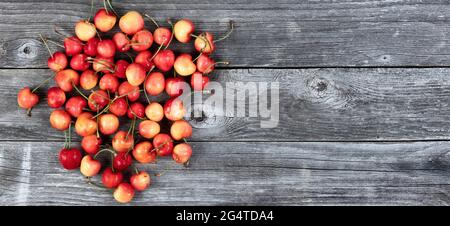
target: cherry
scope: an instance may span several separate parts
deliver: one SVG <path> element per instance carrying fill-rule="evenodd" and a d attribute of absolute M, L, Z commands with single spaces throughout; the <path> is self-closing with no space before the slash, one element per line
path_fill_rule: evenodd
<path fill-rule="evenodd" d="M 182 19 L 175 23 L 173 32 L 174 32 L 175 37 L 178 41 L 182 43 L 186 43 L 190 41 L 191 39 L 191 35 L 194 31 L 195 28 L 193 22 L 187 19 Z"/>
<path fill-rule="evenodd" d="M 59 108 L 64 105 L 64 104 L 66 100 L 66 95 L 64 91 L 58 87 L 52 87 L 48 89 L 47 94 L 47 100 L 49 107 L 54 108 Z"/>
<path fill-rule="evenodd" d="M 117 18 L 114 14 L 109 12 L 105 9 L 99 9 L 95 15 L 94 18 L 94 23 L 96 28 L 102 32 L 107 32 L 111 30 L 114 26 L 117 20 Z"/>
<path fill-rule="evenodd" d="M 145 138 L 150 139 L 159 134 L 160 130 L 160 125 L 156 122 L 149 120 L 145 120 L 141 122 L 140 122 L 138 131 L 141 136 Z"/>
<path fill-rule="evenodd" d="M 98 81 L 98 74 L 91 70 L 85 70 L 81 75 L 79 79 L 80 86 L 84 89 L 86 90 L 90 90 L 94 88 L 97 85 Z"/>
<path fill-rule="evenodd" d="M 64 69 L 66 70 L 59 71 L 54 78 L 58 86 L 65 92 L 71 92 L 73 89 L 73 84 L 76 85 L 80 84 L 79 83 L 79 76 L 77 72 L 71 69 Z"/>
<path fill-rule="evenodd" d="M 140 118 L 144 118 L 145 114 L 145 108 L 143 104 L 139 102 L 136 102 L 131 104 L 127 111 L 127 116 L 131 119 L 136 118 L 134 117 Z"/>
<path fill-rule="evenodd" d="M 146 49 L 150 48 L 153 43 L 153 36 L 151 32 L 145 29 L 143 29 L 134 34 L 131 40 L 133 50 L 138 51 L 138 52 L 141 51 L 148 50 Z"/>
<path fill-rule="evenodd" d="M 174 147 L 172 156 L 176 163 L 184 164 L 187 163 L 192 155 L 192 149 L 190 145 L 186 143 L 181 143 L 179 144 L 178 144 Z"/>
<path fill-rule="evenodd" d="M 96 120 L 94 119 L 92 114 L 88 112 L 83 112 L 85 113 L 80 114 L 77 119 L 75 123 L 75 130 L 77 134 L 83 137 L 84 137 L 95 134 L 98 128 Z"/>
<path fill-rule="evenodd" d="M 172 121 L 182 120 L 186 113 L 186 110 L 182 101 L 178 98 L 175 97 L 170 99 L 165 103 L 164 108 L 164 114 L 166 118 Z"/>
<path fill-rule="evenodd" d="M 140 64 L 136 63 L 132 63 L 127 67 L 126 72 L 126 76 L 127 80 L 130 84 L 134 86 L 138 86 L 142 84 L 144 81 L 146 76 L 146 72 L 144 67 Z"/>
<path fill-rule="evenodd" d="M 100 138 L 95 135 L 89 135 L 84 137 L 83 137 L 81 142 L 81 146 L 85 152 L 86 151 L 89 154 L 94 155 L 100 150 L 100 146 L 102 143 L 102 142 L 101 138 Z"/>
<path fill-rule="evenodd" d="M 112 114 L 102 114 L 104 115 L 100 115 L 98 119 L 98 127 L 100 132 L 105 135 L 109 135 L 113 134 L 118 130 L 119 126 L 119 120 L 116 115 Z"/>
<path fill-rule="evenodd" d="M 203 74 L 199 72 L 195 72 L 191 77 L 191 83 L 190 81 L 191 87 L 192 87 L 194 91 L 200 91 L 204 90 L 204 88 L 208 85 L 209 81 L 209 77 L 208 76 L 204 76 Z"/>
<path fill-rule="evenodd" d="M 178 120 L 173 123 L 170 129 L 170 133 L 173 139 L 175 140 L 179 140 L 183 139 L 188 138 L 192 135 L 192 127 L 187 121 L 183 120 Z"/>
<path fill-rule="evenodd" d="M 213 36 L 212 34 L 208 32 L 204 32 L 195 39 L 194 46 L 197 51 L 206 54 L 211 54 L 215 49 L 215 45 L 213 41 Z"/>
<path fill-rule="evenodd" d="M 196 62 L 197 63 L 197 67 L 198 71 L 204 74 L 207 74 L 213 71 L 215 67 L 215 61 L 208 56 L 206 55 L 202 55 L 200 56 L 199 56 Z"/>
<path fill-rule="evenodd" d="M 174 68 L 177 73 L 182 76 L 188 76 L 194 73 L 196 70 L 197 69 L 195 64 L 194 64 L 192 60 L 192 56 L 189 54 L 180 54 L 176 59 L 174 63 Z"/>
<path fill-rule="evenodd" d="M 79 21 L 75 26 L 75 31 L 76 35 L 79 39 L 83 41 L 87 41 L 92 38 L 97 34 L 96 32 L 96 28 L 93 24 L 88 21 Z"/>
<path fill-rule="evenodd" d="M 126 170 L 132 163 L 132 159 L 131 155 L 126 152 L 120 152 L 114 157 L 113 162 L 113 166 L 115 170 L 121 171 Z"/>
<path fill-rule="evenodd" d="M 92 66 L 94 70 L 94 71 L 98 72 L 109 73 L 113 73 L 115 65 L 114 64 L 114 60 L 115 59 L 111 58 L 98 57 L 92 60 Z"/>
<path fill-rule="evenodd" d="M 122 33 L 123 32 L 119 32 L 114 35 L 112 40 L 114 41 L 116 48 L 119 52 L 125 52 L 129 50 L 131 48 L 130 41 L 126 34 Z"/>
<path fill-rule="evenodd" d="M 153 145 L 155 148 L 158 156 L 167 156 L 172 154 L 173 148 L 173 142 L 172 138 L 168 135 L 163 133 L 159 133 L 161 134 L 156 135 L 153 140 Z"/>
<path fill-rule="evenodd" d="M 114 100 L 111 104 L 109 108 L 109 111 L 115 115 L 121 117 L 119 116 L 123 116 L 127 113 L 128 107 L 128 105 L 126 101 L 125 97 L 121 97 Z"/>
<path fill-rule="evenodd" d="M 170 29 L 162 27 L 158 27 L 154 32 L 153 34 L 155 43 L 156 43 L 159 45 L 167 46 L 170 42 L 172 37 L 172 32 Z"/>
<path fill-rule="evenodd" d="M 148 77 L 144 84 L 145 90 L 146 92 L 152 96 L 156 96 L 163 92 L 165 87 L 165 80 L 164 75 L 160 72 L 151 72 Z"/>
<path fill-rule="evenodd" d="M 152 150 L 152 144 L 148 141 L 144 141 L 142 142 L 141 142 L 136 145 L 135 146 L 132 153 L 134 158 L 139 162 L 142 163 L 151 163 L 156 162 L 157 155 L 156 150 Z"/>
<path fill-rule="evenodd" d="M 64 53 L 57 51 L 59 52 L 52 53 L 54 54 L 50 57 L 48 59 L 47 64 L 48 62 L 48 67 L 55 72 L 61 71 L 62 70 L 66 68 L 68 64 L 68 61 L 66 56 Z"/>
<path fill-rule="evenodd" d="M 122 183 L 118 185 L 113 194 L 115 200 L 121 203 L 128 203 L 133 199 L 135 192 L 133 188 L 130 184 L 126 183 Z"/>
<path fill-rule="evenodd" d="M 104 75 L 103 75 L 99 82 L 99 88 L 103 90 L 108 91 L 111 93 L 116 93 L 119 87 L 119 81 L 117 77 L 112 74 L 108 73 Z"/>
<path fill-rule="evenodd" d="M 151 182 L 151 180 L 150 175 L 146 172 L 145 172 L 142 171 L 138 173 L 131 176 L 130 181 L 131 185 L 138 191 L 143 191 L 149 187 Z"/>
<path fill-rule="evenodd" d="M 129 35 L 132 35 L 136 33 L 144 28 L 144 20 L 142 16 L 139 12 L 135 11 L 132 11 L 128 12 L 120 18 L 119 23 L 119 27 L 121 31 Z"/>
<path fill-rule="evenodd" d="M 83 113 L 83 109 L 86 108 L 87 104 L 87 100 L 80 96 L 74 96 L 70 98 L 69 99 L 65 106 L 66 111 L 72 116 L 74 117 L 78 117 Z"/>
<path fill-rule="evenodd" d="M 126 78 L 125 71 L 126 73 L 126 69 L 129 65 L 129 63 L 127 61 L 123 60 L 118 60 L 115 65 L 116 65 L 114 75 L 119 78 Z"/>
<path fill-rule="evenodd" d="M 119 90 L 118 91 L 120 96 L 126 95 L 129 101 L 133 102 L 139 99 L 140 95 L 139 88 L 138 86 L 134 86 L 129 83 L 130 82 L 125 81 L 119 86 Z"/>
<path fill-rule="evenodd" d="M 105 187 L 110 188 L 116 188 L 123 180 L 123 175 L 120 171 L 114 172 L 113 172 L 111 168 L 106 168 L 103 173 L 102 176 L 102 182 Z"/>
<path fill-rule="evenodd" d="M 92 93 L 91 94 L 88 99 L 88 105 L 91 110 L 95 111 L 99 111 L 109 104 L 109 100 L 110 102 L 109 95 L 103 90 L 97 90 Z"/>
<path fill-rule="evenodd" d="M 95 57 L 97 54 L 97 47 L 100 40 L 98 38 L 92 37 L 94 38 L 89 39 L 85 45 L 84 44 L 83 50 L 84 54 L 89 55 L 87 56 Z"/>
<path fill-rule="evenodd" d="M 108 39 L 100 40 L 97 46 L 97 53 L 100 57 L 107 58 L 111 58 L 115 56 L 116 49 L 116 45 L 115 44 L 112 40 Z"/>
<path fill-rule="evenodd" d="M 174 78 L 168 78 L 166 81 L 165 86 L 165 90 L 167 94 L 171 97 L 175 97 L 180 96 L 183 92 L 187 85 L 183 79 L 178 77 Z"/>
<path fill-rule="evenodd" d="M 59 161 L 63 168 L 67 170 L 74 170 L 79 168 L 81 163 L 82 156 L 81 151 L 75 148 L 68 149 L 64 148 L 65 149 L 60 150 L 59 155 Z"/>
<path fill-rule="evenodd" d="M 82 53 L 81 53 L 73 56 L 70 62 L 70 65 L 72 69 L 79 71 L 83 71 L 87 70 L 90 66 L 90 64 L 87 60 L 88 56 Z"/>
<path fill-rule="evenodd" d="M 66 37 L 64 40 L 64 45 L 65 51 L 68 56 L 72 56 L 81 53 L 83 49 L 83 44 L 79 38 L 73 36 L 71 37 Z"/>
<path fill-rule="evenodd" d="M 163 108 L 160 103 L 155 102 L 151 102 L 145 109 L 145 114 L 147 118 L 153 121 L 158 122 L 162 120 L 164 116 Z"/>
<path fill-rule="evenodd" d="M 50 123 L 52 127 L 58 130 L 63 131 L 68 129 L 71 123 L 71 119 L 70 115 L 66 111 L 59 109 L 57 109 L 52 112 L 50 116 Z"/>
<path fill-rule="evenodd" d="M 98 174 L 99 172 L 101 167 L 101 163 L 97 160 L 93 159 L 90 155 L 86 155 L 82 158 L 80 166 L 80 170 L 83 175 L 87 177 L 92 177 Z"/>
<path fill-rule="evenodd" d="M 39 101 L 39 99 L 38 95 L 34 94 L 29 87 L 25 87 L 19 91 L 17 99 L 18 104 L 21 108 L 28 109 L 29 112 Z"/>
<path fill-rule="evenodd" d="M 156 67 L 160 70 L 164 72 L 170 71 L 172 68 L 174 64 L 175 58 L 173 51 L 169 50 L 163 50 L 158 53 L 155 56 L 153 60 L 154 63 Z"/>
<path fill-rule="evenodd" d="M 139 53 L 135 58 L 135 63 L 141 64 L 144 67 L 145 71 L 149 71 L 154 65 L 152 58 L 153 54 L 149 51 L 147 50 L 146 50 L 139 52 Z"/>
<path fill-rule="evenodd" d="M 132 133 L 128 134 L 127 132 L 123 131 L 118 131 L 114 136 L 112 142 L 112 148 L 118 152 L 125 152 L 129 151 L 132 147 L 134 142 L 133 134 Z"/>

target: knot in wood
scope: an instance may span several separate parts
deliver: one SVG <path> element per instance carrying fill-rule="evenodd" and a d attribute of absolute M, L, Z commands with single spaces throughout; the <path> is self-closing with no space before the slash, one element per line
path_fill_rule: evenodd
<path fill-rule="evenodd" d="M 30 41 L 26 41 L 28 42 L 23 43 L 18 47 L 18 51 L 17 55 L 21 58 L 28 58 L 26 59 L 35 58 L 38 54 L 38 48 L 36 44 Z"/>

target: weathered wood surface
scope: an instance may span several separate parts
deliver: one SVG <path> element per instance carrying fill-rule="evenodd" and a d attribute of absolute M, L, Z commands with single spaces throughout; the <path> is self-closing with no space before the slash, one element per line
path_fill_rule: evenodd
<path fill-rule="evenodd" d="M 131 205 L 209 205 L 213 204 L 230 205 L 334 205 L 450 205 L 449 167 L 450 163 L 449 142 L 375 143 L 333 143 L 259 142 L 255 143 L 233 142 L 194 142 L 193 146 L 195 151 L 188 170 L 169 159 L 164 159 L 156 165 L 138 166 L 153 173 L 164 173 L 159 177 L 153 176 L 153 183 L 151 188 L 143 193 L 139 193 Z M 67 172 L 61 169 L 57 160 L 57 151 L 64 144 L 51 142 L 42 143 L 28 142 L 0 142 L 0 203 L 4 205 L 115 205 L 110 192 L 85 184 L 79 171 Z"/>
<path fill-rule="evenodd" d="M 220 51 L 215 55 L 219 59 L 226 59 L 232 62 L 231 67 L 292 67 L 345 66 L 449 66 L 450 58 L 449 34 L 450 30 L 450 6 L 446 0 L 408 0 L 386 1 L 359 0 L 343 1 L 285 0 L 281 1 L 263 0 L 189 0 L 156 0 L 152 1 L 140 0 L 113 1 L 118 12 L 122 13 L 126 10 L 136 9 L 150 14 L 160 21 L 170 18 L 189 18 L 196 22 L 198 32 L 208 30 L 219 36 L 227 30 L 228 20 L 236 21 L 236 32 L 227 40 L 219 44 Z M 69 33 L 73 33 L 74 22 L 89 17 L 90 7 L 90 0 L 34 1 L 21 0 L 15 1 L 7 1 L 1 0 L 0 8 L 0 67 L 13 68 L 41 68 L 46 66 L 47 52 L 37 38 L 39 33 L 56 38 L 52 31 L 55 25 Z M 99 8 L 101 1 L 96 1 Z"/>
<path fill-rule="evenodd" d="M 227 85 L 231 82 L 279 82 L 280 92 L 279 106 L 280 110 L 279 125 L 274 128 L 260 128 L 260 121 L 267 119 L 255 117 L 239 117 L 226 109 L 226 116 L 207 117 L 216 111 L 216 109 L 207 108 L 203 120 L 191 120 L 195 129 L 193 141 L 351 141 L 374 140 L 445 140 L 449 138 L 450 120 L 449 98 L 450 94 L 450 69 L 345 69 L 292 69 L 288 70 L 262 69 L 249 69 L 221 70 L 217 72 L 213 79 Z M 33 110 L 32 118 L 26 116 L 23 110 L 18 108 L 16 102 L 17 89 L 26 85 L 32 85 L 44 80 L 51 72 L 45 69 L 30 69 L 26 70 L 0 70 L 2 81 L 0 85 L 0 116 L 0 140 L 46 140 L 63 139 L 63 135 L 50 127 L 48 122 L 49 112 L 45 97 L 45 88 L 41 93 L 41 104 Z M 241 90 L 246 87 L 241 85 L 236 89 Z"/>

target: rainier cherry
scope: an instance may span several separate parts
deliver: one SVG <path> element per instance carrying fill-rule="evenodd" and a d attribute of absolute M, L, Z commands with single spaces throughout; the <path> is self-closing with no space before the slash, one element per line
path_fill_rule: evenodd
<path fill-rule="evenodd" d="M 83 49 L 83 45 L 81 41 L 81 40 L 76 37 L 72 36 L 73 37 L 66 37 L 64 40 L 64 45 L 66 54 L 69 56 L 75 55 L 81 53 Z"/>
<path fill-rule="evenodd" d="M 34 94 L 29 87 L 25 87 L 19 91 L 17 99 L 18 104 L 21 108 L 28 109 L 29 111 L 39 102 L 39 98 L 38 95 Z"/>
<path fill-rule="evenodd" d="M 113 172 L 111 168 L 106 168 L 103 173 L 102 176 L 102 182 L 105 187 L 110 188 L 116 188 L 122 181 L 123 180 L 123 176 L 121 172 L 120 171 L 114 172 Z"/>
<path fill-rule="evenodd" d="M 99 111 L 105 107 L 106 106 L 107 106 L 110 100 L 108 94 L 103 90 L 97 90 L 90 94 L 90 95 L 88 99 L 88 105 L 91 110 L 95 111 Z"/>
<path fill-rule="evenodd" d="M 113 194 L 115 200 L 121 203 L 127 203 L 131 201 L 133 199 L 135 192 L 132 186 L 128 183 L 122 183 L 118 185 Z"/>
<path fill-rule="evenodd" d="M 153 60 L 154 63 L 156 67 L 160 70 L 164 72 L 170 71 L 172 68 L 174 64 L 175 58 L 173 51 L 169 50 L 163 50 L 156 54 L 156 55 Z"/>
<path fill-rule="evenodd" d="M 96 57 L 98 58 L 93 59 L 92 64 L 92 68 L 97 72 L 110 73 L 114 72 L 114 67 L 115 67 L 114 63 L 114 59 L 112 58 Z"/>
<path fill-rule="evenodd" d="M 73 89 L 73 84 L 76 85 L 80 84 L 79 83 L 79 74 L 75 71 L 71 69 L 66 69 L 58 72 L 57 73 L 54 79 L 55 79 L 57 85 L 65 92 L 71 92 Z"/>
<path fill-rule="evenodd" d="M 141 64 L 144 67 L 145 71 L 149 71 L 154 65 L 153 61 L 151 60 L 153 55 L 150 51 L 146 50 L 140 52 L 139 53 L 135 58 L 135 63 Z"/>
<path fill-rule="evenodd" d="M 185 54 L 180 54 L 176 59 L 174 63 L 174 68 L 177 73 L 182 76 L 188 76 L 194 73 L 196 70 L 197 69 L 195 64 L 194 64 L 192 60 L 192 56 L 189 54 L 187 54 L 183 53 Z"/>
<path fill-rule="evenodd" d="M 139 102 L 136 102 L 131 104 L 127 111 L 127 116 L 131 119 L 136 118 L 134 117 L 140 118 L 144 118 L 145 114 L 145 108 L 143 104 Z"/>
<path fill-rule="evenodd" d="M 179 42 L 186 43 L 190 41 L 191 39 L 191 35 L 194 31 L 195 28 L 193 22 L 187 19 L 183 19 L 179 21 L 174 25 L 173 31 L 176 38 Z"/>
<path fill-rule="evenodd" d="M 113 114 L 102 114 L 104 115 L 100 115 L 98 121 L 98 127 L 101 133 L 105 135 L 109 135 L 113 134 L 118 130 L 119 126 L 119 119 Z"/>
<path fill-rule="evenodd" d="M 186 110 L 182 101 L 178 98 L 171 98 L 165 103 L 164 108 L 164 113 L 166 118 L 172 121 L 182 120 L 186 113 Z"/>
<path fill-rule="evenodd" d="M 52 87 L 48 89 L 47 94 L 47 100 L 49 107 L 54 108 L 59 108 L 64 105 L 64 104 L 66 100 L 66 95 L 64 91 L 58 87 Z"/>
<path fill-rule="evenodd" d="M 95 15 L 94 18 L 94 23 L 96 28 L 102 32 L 107 32 L 111 30 L 114 26 L 117 20 L 117 18 L 114 13 L 109 12 L 104 9 L 99 9 Z"/>
<path fill-rule="evenodd" d="M 151 182 L 151 180 L 150 175 L 146 172 L 145 172 L 142 171 L 137 174 L 133 174 L 135 175 L 131 176 L 130 181 L 131 185 L 138 191 L 143 191 L 149 187 Z"/>
<path fill-rule="evenodd" d="M 129 65 L 129 63 L 127 61 L 123 60 L 118 60 L 115 65 L 115 70 L 114 75 L 119 78 L 126 78 L 125 71 L 126 73 L 126 69 Z"/>
<path fill-rule="evenodd" d="M 74 96 L 70 98 L 69 99 L 65 106 L 66 111 L 72 116 L 75 117 L 79 117 L 80 114 L 83 113 L 83 109 L 86 108 L 87 104 L 87 102 L 83 97 L 79 96 Z"/>
<path fill-rule="evenodd" d="M 112 39 L 115 44 L 116 48 L 119 52 L 124 52 L 128 51 L 131 47 L 129 38 L 124 33 L 120 32 L 119 32 L 115 34 Z"/>
<path fill-rule="evenodd" d="M 91 70 L 85 70 L 81 75 L 79 79 L 80 86 L 84 89 L 86 90 L 90 90 L 94 88 L 97 85 L 98 81 L 98 74 Z"/>
<path fill-rule="evenodd" d="M 97 160 L 93 159 L 90 155 L 86 155 L 82 158 L 80 166 L 80 170 L 83 175 L 87 177 L 92 177 L 98 174 L 99 172 L 101 167 L 101 163 Z"/>
<path fill-rule="evenodd" d="M 156 96 L 163 92 L 165 87 L 165 80 L 164 75 L 160 72 L 151 72 L 148 77 L 144 84 L 145 91 L 150 95 L 152 96 Z"/>
<path fill-rule="evenodd" d="M 93 119 L 93 115 L 92 114 L 88 112 L 83 112 L 85 113 L 80 114 L 77 119 L 75 123 L 75 130 L 77 134 L 83 137 L 95 134 L 97 130 L 97 123 L 95 119 Z"/>
<path fill-rule="evenodd" d="M 156 122 L 149 120 L 145 120 L 139 123 L 139 134 L 143 137 L 149 139 L 150 139 L 157 135 L 160 131 L 160 125 Z"/>
<path fill-rule="evenodd" d="M 85 44 L 83 50 L 84 53 L 89 56 L 94 57 L 97 55 L 97 48 L 99 41 L 99 39 L 94 37 L 90 39 Z"/>
<path fill-rule="evenodd" d="M 187 121 L 183 120 L 178 120 L 173 123 L 170 129 L 170 133 L 173 139 L 175 140 L 179 140 L 190 137 L 192 134 L 192 127 Z"/>
<path fill-rule="evenodd" d="M 196 91 L 202 91 L 206 87 L 209 82 L 209 78 L 208 76 L 204 76 L 203 74 L 199 72 L 194 72 L 196 73 L 192 74 L 190 83 L 193 90 Z"/>
<path fill-rule="evenodd" d="M 112 74 L 108 73 L 104 75 L 103 75 L 99 82 L 99 88 L 103 90 L 109 91 L 111 93 L 115 93 L 118 89 L 119 85 L 119 81 L 117 77 Z"/>
<path fill-rule="evenodd" d="M 100 138 L 93 134 L 93 135 L 86 136 L 82 138 L 81 145 L 81 146 L 85 152 L 86 151 L 89 154 L 94 155 L 100 150 L 100 146 L 102 143 L 102 142 L 101 138 Z"/>
<path fill-rule="evenodd" d="M 50 58 L 49 56 L 47 63 L 48 63 L 48 67 L 55 72 L 61 71 L 62 70 L 66 68 L 68 64 L 68 62 L 67 58 L 65 54 L 61 52 L 55 52 Z"/>
<path fill-rule="evenodd" d="M 76 24 L 75 28 L 75 32 L 78 38 L 83 41 L 87 41 L 92 38 L 95 37 L 96 33 L 96 29 L 94 25 L 88 21 L 80 21 Z"/>
<path fill-rule="evenodd" d="M 52 112 L 50 116 L 50 123 L 53 128 L 63 131 L 68 129 L 70 125 L 71 121 L 71 119 L 70 114 L 63 110 L 57 109 Z"/>
<path fill-rule="evenodd" d="M 112 141 L 112 148 L 118 152 L 126 152 L 132 148 L 134 142 L 134 138 L 132 133 L 128 134 L 124 131 L 118 131 L 115 135 Z"/>
<path fill-rule="evenodd" d="M 153 145 L 157 152 L 158 156 L 167 156 L 172 154 L 173 148 L 173 141 L 171 137 L 169 135 L 161 133 L 161 134 L 156 135 L 153 140 Z"/>
<path fill-rule="evenodd" d="M 132 63 L 127 67 L 126 72 L 126 76 L 127 80 L 130 84 L 134 86 L 138 86 L 144 82 L 146 76 L 146 72 L 144 67 L 140 64 L 136 63 Z"/>
<path fill-rule="evenodd" d="M 87 60 L 88 56 L 82 53 L 81 53 L 73 56 L 70 62 L 70 65 L 72 69 L 79 71 L 83 71 L 87 70 L 90 66 L 90 64 Z"/>
<path fill-rule="evenodd" d="M 178 144 L 174 147 L 172 156 L 176 163 L 184 164 L 188 162 L 192 154 L 192 149 L 190 145 L 186 143 L 181 143 L 179 144 Z"/>
<path fill-rule="evenodd" d="M 119 90 L 118 91 L 120 96 L 125 95 L 127 95 L 129 101 L 133 102 L 139 99 L 140 95 L 139 88 L 138 86 L 134 86 L 129 83 L 130 82 L 125 81 L 119 86 Z"/>
<path fill-rule="evenodd" d="M 160 27 L 154 31 L 154 35 L 153 33 L 155 43 L 156 43 L 159 45 L 167 46 L 168 45 L 170 41 L 172 36 L 172 32 L 168 28 Z"/>
<path fill-rule="evenodd" d="M 127 113 L 128 107 L 128 105 L 126 101 L 125 97 L 121 97 L 116 99 L 110 104 L 109 111 L 115 115 L 121 117 L 119 116 L 123 116 Z"/>
<path fill-rule="evenodd" d="M 157 154 L 155 150 L 152 150 L 152 144 L 148 141 L 144 141 L 142 142 L 141 142 L 136 145 L 135 146 L 132 152 L 133 156 L 138 162 L 143 163 L 151 163 L 156 162 Z"/>
<path fill-rule="evenodd" d="M 100 57 L 107 58 L 111 58 L 115 56 L 116 49 L 116 45 L 115 44 L 112 40 L 108 39 L 100 40 L 97 46 L 97 53 Z"/>
<path fill-rule="evenodd" d="M 145 109 L 145 114 L 147 118 L 153 121 L 158 122 L 162 120 L 164 116 L 163 108 L 160 103 L 155 102 L 151 102 Z"/>
<path fill-rule="evenodd" d="M 180 96 L 183 92 L 183 91 L 186 87 L 187 84 L 186 84 L 184 80 L 178 77 L 174 78 L 169 78 L 166 80 L 165 89 L 166 93 L 171 97 L 173 97 Z"/>
<path fill-rule="evenodd" d="M 59 160 L 64 169 L 71 170 L 77 169 L 80 167 L 82 156 L 81 151 L 75 148 L 67 149 L 63 148 L 59 153 Z"/>
<path fill-rule="evenodd" d="M 126 170 L 132 163 L 132 159 L 131 155 L 126 152 L 120 152 L 114 157 L 113 162 L 113 166 L 115 170 L 121 171 Z"/>
<path fill-rule="evenodd" d="M 119 22 L 119 26 L 122 32 L 123 32 L 129 35 L 132 35 L 141 30 L 144 28 L 144 20 L 142 16 L 139 12 L 135 11 L 131 11 L 129 12 L 128 12 L 120 18 Z"/>
<path fill-rule="evenodd" d="M 213 36 L 211 33 L 207 32 L 206 32 L 204 33 L 203 33 L 197 37 L 196 38 L 194 43 L 195 49 L 199 52 L 206 54 L 211 54 L 215 49 L 215 45 L 213 41 Z"/>
<path fill-rule="evenodd" d="M 153 43 L 153 36 L 151 32 L 145 29 L 135 33 L 131 41 L 133 50 L 138 51 L 138 52 L 141 51 L 148 50 L 146 49 L 150 48 Z"/>

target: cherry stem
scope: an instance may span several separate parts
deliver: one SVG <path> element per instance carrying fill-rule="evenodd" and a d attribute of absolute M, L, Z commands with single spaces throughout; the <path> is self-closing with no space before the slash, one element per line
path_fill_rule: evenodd
<path fill-rule="evenodd" d="M 113 13 L 117 16 L 118 16 L 118 14 L 115 10 L 110 1 L 111 0 L 106 0 L 106 1 Z"/>
<path fill-rule="evenodd" d="M 94 58 L 90 57 L 88 57 L 87 60 L 87 62 L 94 63 L 98 63 L 105 67 L 106 68 L 100 68 L 103 69 L 107 70 L 111 73 L 113 73 L 116 71 L 112 69 L 114 68 L 112 68 L 107 64 L 111 64 L 115 69 L 116 65 L 104 60 Z"/>
<path fill-rule="evenodd" d="M 139 174 L 139 173 L 138 169 L 134 166 L 135 173 L 138 174 Z"/>
<path fill-rule="evenodd" d="M 141 90 L 136 90 L 138 91 L 135 90 L 128 92 L 117 97 L 116 96 L 117 99 L 120 98 L 127 96 L 132 93 L 136 92 L 140 92 L 145 91 L 143 89 Z M 128 101 L 128 98 L 127 99 Z M 128 105 L 128 102 L 127 103 Z"/>
<path fill-rule="evenodd" d="M 152 71 L 154 70 L 155 66 L 152 66 L 152 67 L 148 72 L 144 81 L 145 81 L 144 85 L 148 79 L 149 76 Z M 145 91 L 145 86 L 144 88 L 143 91 L 145 95 L 147 101 L 150 105 L 150 100 L 148 96 L 146 89 Z"/>
<path fill-rule="evenodd" d="M 112 153 L 114 157 L 116 154 L 113 150 L 106 148 L 104 149 L 102 149 L 96 153 L 93 157 L 95 159 L 97 158 L 99 154 L 104 152 L 107 151 L 111 153 L 111 155 Z"/>
<path fill-rule="evenodd" d="M 91 0 L 90 14 L 88 20 L 89 21 L 90 21 L 93 14 L 93 8 L 94 0 Z"/>
<path fill-rule="evenodd" d="M 133 62 L 134 64 L 134 59 L 133 58 L 128 52 L 124 52 L 124 54 L 128 56 L 132 64 Z"/>
<path fill-rule="evenodd" d="M 67 137 L 67 133 L 68 132 L 64 131 L 65 142 L 64 143 L 64 148 L 67 149 L 67 141 L 68 143 Z"/>
<path fill-rule="evenodd" d="M 169 143 L 170 142 L 172 141 L 167 141 L 161 144 L 157 147 L 156 147 L 151 150 L 150 149 L 150 153 L 158 150 L 164 146 L 165 145 Z"/>
<path fill-rule="evenodd" d="M 149 19 L 155 24 L 157 28 L 159 28 L 159 24 L 151 17 L 147 14 L 144 14 L 144 16 L 148 19 Z"/>
<path fill-rule="evenodd" d="M 200 38 L 205 44 L 202 48 L 200 52 L 203 52 L 206 47 L 210 47 L 211 49 L 211 43 L 206 38 L 202 36 L 202 34 L 198 36 L 193 34 L 191 34 L 191 36 L 196 38 Z"/>
<path fill-rule="evenodd" d="M 60 47 L 65 48 L 64 46 L 59 43 L 49 39 L 47 39 L 47 42 L 49 42 Z"/>
<path fill-rule="evenodd" d="M 134 133 L 134 128 L 136 121 L 136 116 L 134 116 L 132 122 L 132 124 L 131 124 L 129 129 L 125 138 L 125 140 L 128 140 L 129 135 L 132 133 Z"/>
<path fill-rule="evenodd" d="M 74 83 L 72 79 L 71 83 L 72 81 L 72 85 L 77 92 L 84 98 L 88 101 L 90 101 L 89 98 L 84 95 L 78 88 Z"/>
<path fill-rule="evenodd" d="M 77 39 L 73 37 L 70 37 L 61 33 L 61 32 L 56 29 L 56 28 L 55 26 L 54 31 L 55 33 L 63 37 L 71 39 L 71 40 L 76 42 L 80 44 L 81 45 L 85 45 L 84 43 Z"/>
<path fill-rule="evenodd" d="M 46 41 L 42 35 L 43 34 L 39 34 L 40 37 L 45 46 L 49 53 L 52 59 L 53 59 L 53 55 Z"/>
<path fill-rule="evenodd" d="M 231 63 L 227 61 L 223 61 L 221 62 L 215 62 L 215 63 L 210 65 L 207 69 L 204 70 L 207 71 L 213 67 L 219 64 L 229 65 Z"/>
<path fill-rule="evenodd" d="M 68 133 L 68 147 L 70 150 L 71 146 L 71 129 L 72 123 L 69 124 Z"/>
<path fill-rule="evenodd" d="M 107 14 L 109 14 L 106 3 L 106 0 L 103 0 L 103 2 L 104 8 Z"/>
<path fill-rule="evenodd" d="M 26 112 L 27 116 L 30 117 L 31 117 L 31 112 L 33 108 L 28 108 Z"/>
<path fill-rule="evenodd" d="M 41 86 L 47 83 L 56 76 L 56 73 L 54 74 L 48 78 L 46 79 L 31 91 L 31 93 L 33 93 L 37 91 Z"/>
<path fill-rule="evenodd" d="M 203 52 L 198 53 L 200 54 L 191 62 L 195 62 L 199 57 L 203 55 Z"/>
<path fill-rule="evenodd" d="M 215 42 L 213 43 L 219 42 L 224 40 L 230 36 L 234 30 L 234 21 L 231 20 L 229 21 L 230 25 L 230 29 L 225 36 L 222 37 L 212 42 Z"/>
<path fill-rule="evenodd" d="M 167 19 L 167 23 L 168 23 L 170 24 L 172 29 L 171 33 L 171 37 L 165 48 L 166 49 L 168 48 L 172 41 L 174 36 L 174 31 L 173 33 L 174 27 L 172 21 L 169 19 Z"/>
<path fill-rule="evenodd" d="M 102 40 L 102 39 L 97 29 L 95 29 L 97 37 L 98 37 L 101 42 Z"/>
<path fill-rule="evenodd" d="M 86 183 L 89 183 L 87 184 L 92 185 L 96 187 L 101 189 L 105 189 L 106 188 L 99 185 L 98 184 L 93 182 L 91 179 L 91 177 L 86 177 Z"/>
<path fill-rule="evenodd" d="M 154 55 L 151 57 L 149 61 L 152 61 L 160 51 L 162 49 L 163 45 L 161 44 L 158 48 Z"/>
<path fill-rule="evenodd" d="M 99 123 L 99 119 L 97 116 L 96 121 L 97 125 L 96 130 L 96 135 L 98 139 L 100 136 L 99 129 L 99 125 L 98 127 Z M 99 112 L 98 114 L 99 110 L 99 109 L 96 105 L 97 113 L 98 116 Z"/>

